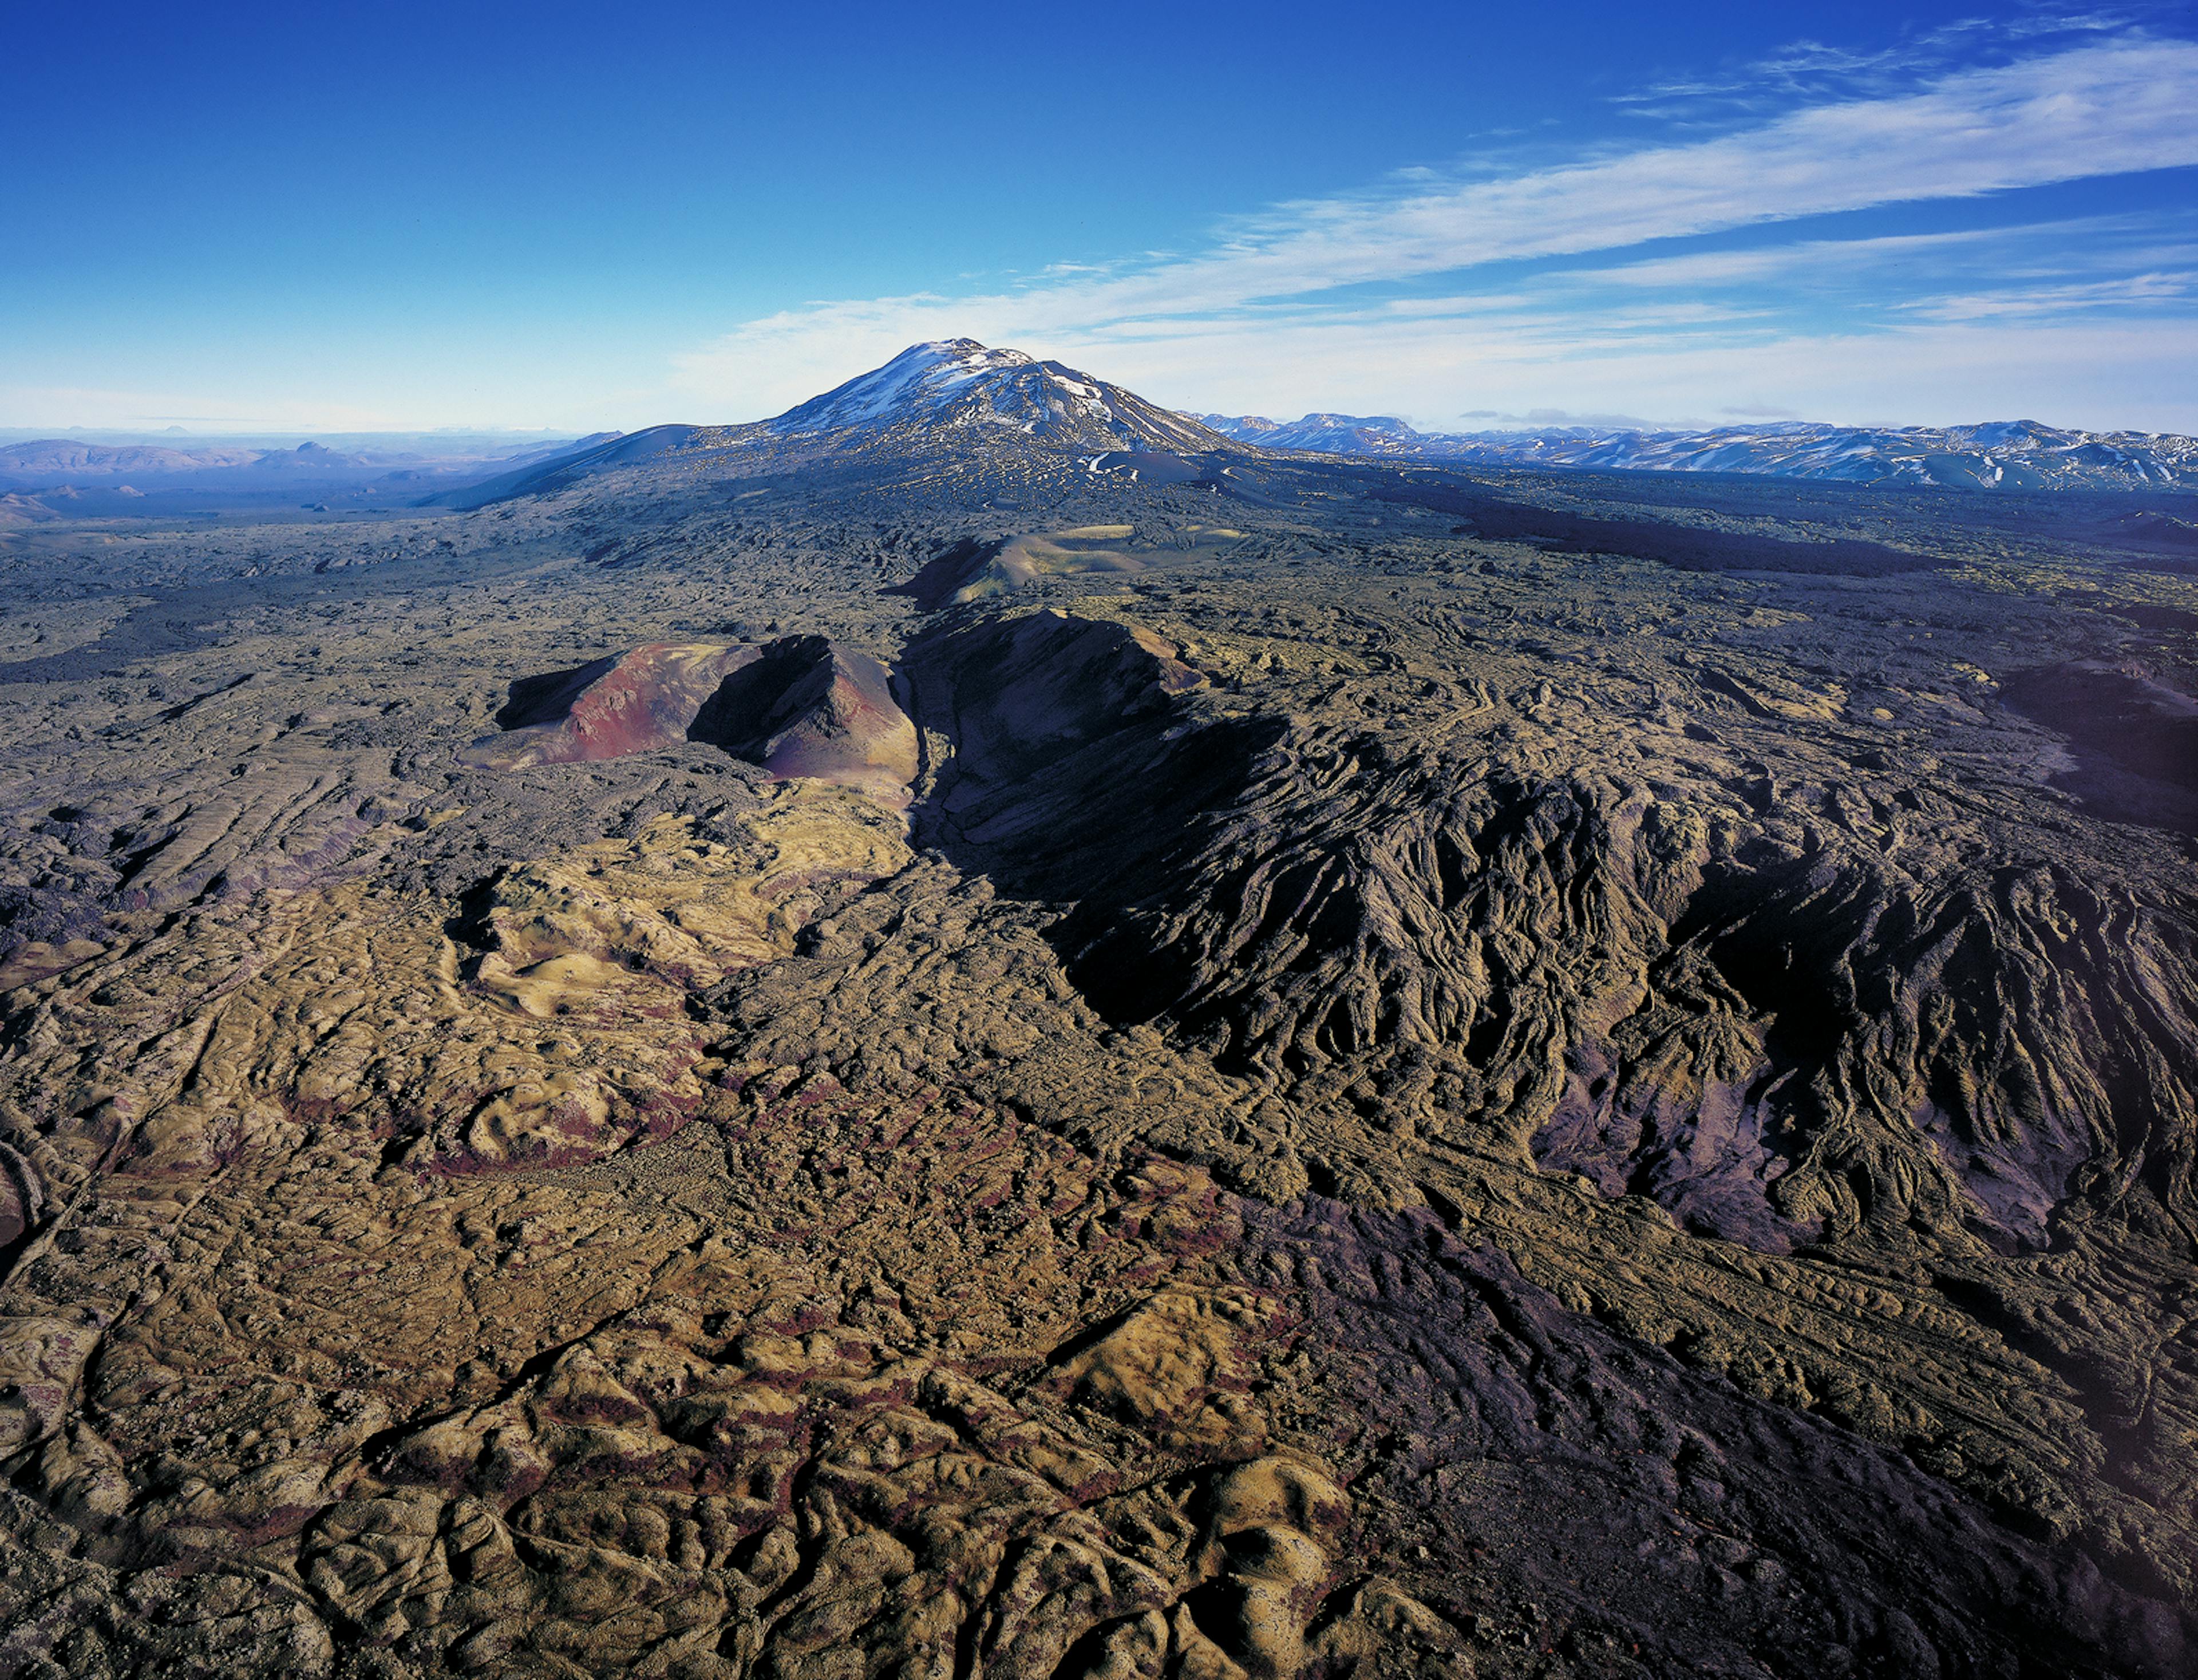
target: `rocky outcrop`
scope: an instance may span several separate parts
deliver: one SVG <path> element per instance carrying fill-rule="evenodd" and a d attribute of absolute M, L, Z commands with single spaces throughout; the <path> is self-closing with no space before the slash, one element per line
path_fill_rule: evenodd
<path fill-rule="evenodd" d="M 593 762 L 661 748 L 684 739 L 699 708 L 727 676 L 760 658 L 759 649 L 746 646 L 654 643 L 576 667 L 516 680 L 496 719 L 503 734 L 483 738 L 467 751 L 469 763 L 509 771 L 545 764 Z"/>
<path fill-rule="evenodd" d="M 890 673 L 869 656 L 835 647 L 821 637 L 795 637 L 759 646 L 649 644 L 625 655 L 513 683 L 510 700 L 497 716 L 504 733 L 476 741 L 465 753 L 468 763 L 509 771 L 548 764 L 593 762 L 663 749 L 685 741 L 707 743 L 784 778 L 800 777 L 857 788 L 893 805 L 905 805 L 918 764 L 916 731 L 892 697 Z"/>
<path fill-rule="evenodd" d="M 917 730 L 892 696 L 890 673 L 874 658 L 834 647 L 821 637 L 787 638 L 767 645 L 755 661 L 730 674 L 698 708 L 686 730 L 689 739 L 715 745 L 782 778 L 800 777 L 857 788 L 896 807 L 905 805 L 918 766 Z"/>
<path fill-rule="evenodd" d="M 1181 701 L 1207 682 L 1165 638 L 1132 624 L 1042 611 L 933 634 L 911 644 L 908 664 L 918 718 L 948 748 L 918 820 L 1019 887 L 1050 895 L 1089 889 L 1154 846 L 1172 843 L 1205 806 L 1230 789 L 1245 750 L 1233 737 L 1226 747 L 1206 738 L 1181 746 Z"/>

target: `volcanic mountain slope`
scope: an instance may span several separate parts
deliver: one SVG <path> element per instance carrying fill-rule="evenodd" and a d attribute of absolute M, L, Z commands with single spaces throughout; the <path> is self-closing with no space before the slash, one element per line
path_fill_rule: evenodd
<path fill-rule="evenodd" d="M 2198 899 L 2174 731 L 2198 688 L 2194 585 L 2029 504 L 1858 489 L 1459 474 L 1239 455 L 1172 484 L 985 421 L 794 461 L 776 441 L 651 456 L 371 537 L 315 525 L 117 536 L 44 524 L 9 568 L 0 692 L 17 751 L 0 776 L 1 1668 L 26 1674 L 1090 1677 L 2183 1675 L 2194 1665 Z"/>
<path fill-rule="evenodd" d="M 1582 427 L 1462 433 L 1423 433 L 1399 419 L 1315 413 L 1294 421 L 1215 415 L 1197 416 L 1198 421 L 1226 437 L 1262 448 L 1503 466 L 1760 474 L 1804 480 L 2012 491 L 2072 490 L 2187 491 L 2198 485 L 2198 439 L 2171 434 L 2073 431 L 2026 421 L 1943 427 L 1868 428 L 1800 422 L 1674 431 Z"/>

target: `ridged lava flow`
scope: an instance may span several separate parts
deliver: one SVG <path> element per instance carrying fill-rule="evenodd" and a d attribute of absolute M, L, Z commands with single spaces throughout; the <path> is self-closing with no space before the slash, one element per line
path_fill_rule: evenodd
<path fill-rule="evenodd" d="M 683 1680 L 2160 1680 L 2198 1672 L 2198 603 L 2179 503 L 1894 491 L 1763 478 L 1506 474 L 1217 448 L 1093 380 L 968 343 L 925 347 L 772 425 L 655 428 L 531 464 L 481 512 L 244 525 L 6 508 L 0 755 L 0 1675 Z"/>

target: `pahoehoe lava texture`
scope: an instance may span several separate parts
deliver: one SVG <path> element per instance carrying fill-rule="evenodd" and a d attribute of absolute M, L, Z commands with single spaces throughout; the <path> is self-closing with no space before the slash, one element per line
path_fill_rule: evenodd
<path fill-rule="evenodd" d="M 474 510 L 269 526 L 45 520 L 0 532 L 0 700 L 15 747 L 0 780 L 0 1674 L 1079 1680 L 1380 1677 L 2172 1677 L 2198 1665 L 2198 913 L 2187 735 L 2198 706 L 2198 584 L 2142 561 L 2093 505 L 1830 485 L 1466 473 L 1247 454 L 1072 369 L 938 345 L 759 427 L 661 427 L 451 498 Z"/>

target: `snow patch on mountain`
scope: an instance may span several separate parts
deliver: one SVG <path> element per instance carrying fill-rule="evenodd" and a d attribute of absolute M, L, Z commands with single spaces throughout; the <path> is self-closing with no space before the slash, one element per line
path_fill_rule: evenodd
<path fill-rule="evenodd" d="M 883 365 L 801 404 L 770 422 L 776 429 L 790 433 L 830 430 L 889 420 L 900 411 L 939 406 L 985 376 L 1031 366 L 1033 359 L 1014 350 L 992 350 L 971 340 L 958 340 L 914 345 Z"/>

